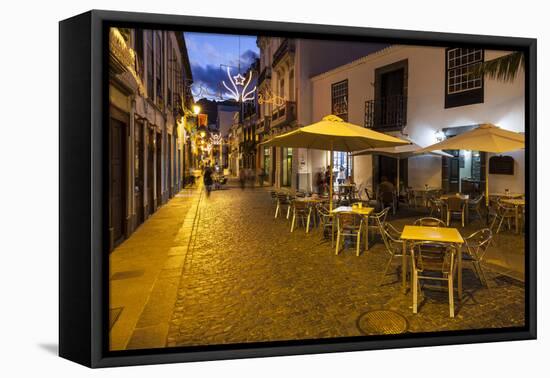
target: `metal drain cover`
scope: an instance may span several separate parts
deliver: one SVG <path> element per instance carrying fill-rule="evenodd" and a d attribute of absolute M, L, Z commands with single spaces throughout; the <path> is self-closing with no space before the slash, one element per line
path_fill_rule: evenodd
<path fill-rule="evenodd" d="M 358 318 L 357 325 L 359 329 L 363 334 L 368 335 L 395 334 L 405 333 L 408 329 L 408 322 L 405 317 L 397 312 L 389 310 L 372 310 L 374 311 L 369 311 L 363 314 Z"/>

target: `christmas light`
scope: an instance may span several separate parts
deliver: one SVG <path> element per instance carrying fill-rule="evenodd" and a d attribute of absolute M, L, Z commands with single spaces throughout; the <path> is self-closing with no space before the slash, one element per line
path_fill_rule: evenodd
<path fill-rule="evenodd" d="M 232 99 L 237 102 L 244 102 L 249 101 L 254 99 L 254 95 L 253 95 L 256 90 L 256 86 L 247 92 L 248 85 L 249 86 L 252 79 L 252 73 L 253 72 L 249 71 L 248 80 L 244 83 L 245 78 L 240 73 L 235 76 L 231 76 L 229 67 L 227 67 L 226 70 L 229 81 L 233 87 L 231 88 L 227 85 L 225 81 L 222 81 L 223 86 L 227 89 Z"/>

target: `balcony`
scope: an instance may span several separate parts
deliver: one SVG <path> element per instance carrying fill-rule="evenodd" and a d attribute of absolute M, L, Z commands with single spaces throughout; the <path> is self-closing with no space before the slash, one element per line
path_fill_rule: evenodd
<path fill-rule="evenodd" d="M 264 67 L 264 68 L 259 75 L 257 83 L 258 87 L 266 80 L 271 79 L 271 68 L 267 67 Z"/>
<path fill-rule="evenodd" d="M 406 126 L 407 96 L 396 95 L 394 96 L 384 97 L 379 99 L 366 101 L 365 106 L 365 127 L 376 130 L 389 131 L 396 131 L 401 130 Z"/>
<path fill-rule="evenodd" d="M 278 108 L 274 109 L 271 119 L 271 127 L 281 127 L 286 126 L 290 124 L 296 120 L 296 103 L 288 101 L 284 105 Z"/>
<path fill-rule="evenodd" d="M 272 67 L 274 67 L 288 54 L 293 54 L 295 51 L 295 43 L 293 39 L 290 39 L 286 38 L 275 52 L 273 55 L 273 60 Z"/>
<path fill-rule="evenodd" d="M 111 27 L 109 35 L 109 67 L 110 73 L 118 78 L 118 80 L 130 88 L 141 94 L 145 94 L 145 88 L 138 73 L 142 62 L 137 58 L 133 49 L 128 46 L 122 34 L 118 28 Z"/>
<path fill-rule="evenodd" d="M 269 117 L 265 117 L 265 118 L 259 121 L 256 128 L 256 134 L 266 134 L 269 132 L 271 123 L 271 118 Z"/>

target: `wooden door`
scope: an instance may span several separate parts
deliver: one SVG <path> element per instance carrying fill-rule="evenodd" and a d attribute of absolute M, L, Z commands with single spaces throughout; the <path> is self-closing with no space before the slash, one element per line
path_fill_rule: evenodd
<path fill-rule="evenodd" d="M 154 174 L 154 156 L 155 152 L 154 145 L 154 138 L 155 138 L 153 130 L 148 130 L 147 147 L 148 151 L 147 158 L 147 190 L 148 210 L 149 214 L 153 213 L 155 209 L 154 198 L 154 187 L 155 183 Z"/>
<path fill-rule="evenodd" d="M 136 220 L 138 225 L 144 222 L 144 154 L 143 131 L 143 123 L 138 121 L 135 122 L 134 139 L 135 143 L 134 152 L 135 155 L 134 160 L 135 194 Z"/>
<path fill-rule="evenodd" d="M 444 192 L 453 193 L 459 192 L 460 184 L 460 167 L 459 150 L 446 150 L 444 151 L 454 156 L 452 157 L 442 157 L 442 188 Z"/>
<path fill-rule="evenodd" d="M 126 195 L 125 190 L 125 162 L 126 148 L 125 144 L 126 130 L 126 124 L 116 119 L 111 118 L 110 137 L 110 221 L 112 248 L 121 243 L 124 238 L 125 234 Z"/>
<path fill-rule="evenodd" d="M 162 133 L 156 133 L 156 193 L 157 207 L 162 204 Z"/>

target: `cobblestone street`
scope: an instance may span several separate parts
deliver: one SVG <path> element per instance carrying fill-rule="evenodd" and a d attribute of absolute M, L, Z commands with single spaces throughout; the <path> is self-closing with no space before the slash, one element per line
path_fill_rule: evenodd
<path fill-rule="evenodd" d="M 165 250 L 179 257 L 179 266 L 160 276 L 164 283 L 153 288 L 126 348 L 215 344 L 302 339 L 360 335 L 368 333 L 362 323 L 362 315 L 373 310 L 391 310 L 407 318 L 408 332 L 436 331 L 521 326 L 524 321 L 524 287 L 521 278 L 523 270 L 494 265 L 494 269 L 486 269 L 491 289 L 482 287 L 470 264 L 464 264 L 464 301 L 456 304 L 457 316 L 449 319 L 446 291 L 423 290 L 424 300 L 417 315 L 412 314 L 412 294 L 402 294 L 397 274 L 387 276 L 381 286 L 382 273 L 388 258 L 380 241 L 376 241 L 367 252 L 357 257 L 352 247 L 335 256 L 329 242 L 323 242 L 318 228 L 306 235 L 302 227 L 290 234 L 289 222 L 283 218 L 273 219 L 274 210 L 266 187 L 242 190 L 233 185 L 223 190 L 214 191 L 209 198 L 204 195 L 197 207 L 193 227 L 188 227 L 186 233 L 175 230 L 170 234 L 178 235 Z M 499 256 L 510 256 L 515 264 L 523 259 L 522 238 L 507 232 L 498 236 L 488 258 L 499 263 Z M 412 223 L 414 218 L 389 219 L 396 227 Z M 470 228 L 474 230 L 480 226 L 473 222 Z M 192 216 L 188 214 L 186 220 L 190 225 Z M 171 200 L 164 208 L 174 206 Z M 468 228 L 462 234 L 469 235 Z"/>

